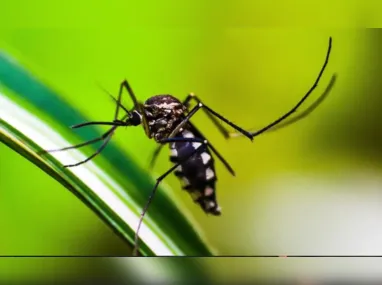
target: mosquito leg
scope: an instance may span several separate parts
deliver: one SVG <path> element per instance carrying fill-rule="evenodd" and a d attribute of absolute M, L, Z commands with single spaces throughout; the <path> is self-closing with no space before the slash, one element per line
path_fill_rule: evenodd
<path fill-rule="evenodd" d="M 329 45 L 324 64 L 323 65 L 320 71 L 316 80 L 312 86 L 309 90 L 297 104 L 289 111 L 271 123 L 257 131 L 253 132 L 250 133 L 253 137 L 257 136 L 278 124 L 283 121 L 296 111 L 303 103 L 317 86 L 326 67 L 329 60 L 331 49 L 332 43 L 332 39 L 330 36 L 329 41 Z"/>
<path fill-rule="evenodd" d="M 118 97 L 116 100 L 111 94 L 109 94 L 116 103 L 117 104 L 115 112 L 114 119 L 112 122 L 101 122 L 97 121 L 93 122 L 88 122 L 77 124 L 72 126 L 72 128 L 79 128 L 90 125 L 112 125 L 113 127 L 103 135 L 99 138 L 94 139 L 80 144 L 65 148 L 56 150 L 46 151 L 44 152 L 49 152 L 65 150 L 72 149 L 80 147 L 99 141 L 104 140 L 102 144 L 99 149 L 85 160 L 71 165 L 66 165 L 63 167 L 74 167 L 85 163 L 93 158 L 99 154 L 106 146 L 110 140 L 113 134 L 117 127 L 122 126 L 127 126 L 125 119 L 130 116 L 130 112 L 123 106 L 121 102 L 123 89 L 126 85 L 135 105 L 136 101 L 135 96 L 130 93 L 131 89 L 128 85 L 127 81 L 124 81 L 120 86 Z M 119 111 L 121 107 L 126 113 L 121 120 L 118 119 Z"/>
<path fill-rule="evenodd" d="M 152 156 L 149 166 L 149 170 L 152 170 L 153 169 L 160 152 L 163 146 L 164 145 L 158 145 L 155 149 L 152 155 Z"/>
<path fill-rule="evenodd" d="M 121 102 L 123 88 L 122 84 L 120 87 L 117 99 L 106 90 L 106 89 L 99 85 L 100 88 L 112 98 L 115 102 L 117 106 L 116 107 L 114 118 L 112 122 L 96 122 L 98 121 L 92 122 L 88 122 L 77 124 L 70 127 L 73 128 L 80 128 L 84 126 L 93 125 L 105 125 L 122 126 L 126 125 L 124 121 L 126 118 L 130 116 L 130 112 L 123 106 Z M 119 111 L 121 107 L 126 113 L 121 120 L 118 119 Z"/>
<path fill-rule="evenodd" d="M 202 144 L 181 161 L 172 167 L 162 175 L 156 179 L 156 183 L 150 195 L 142 212 L 140 217 L 135 235 L 135 239 L 133 253 L 134 256 L 138 256 L 137 255 L 139 244 L 139 231 L 145 215 L 148 209 L 149 205 L 150 205 L 157 190 L 158 186 L 162 180 L 175 170 L 176 168 L 186 161 L 195 154 L 202 150 L 202 148 L 200 148 L 204 145 Z M 166 139 L 161 142 L 164 143 L 168 142 Z"/>
<path fill-rule="evenodd" d="M 316 109 L 327 97 L 335 82 L 337 78 L 337 74 L 334 74 L 325 90 L 322 94 L 316 101 L 312 103 L 312 105 L 303 112 L 288 121 L 285 121 L 272 128 L 272 131 L 275 130 L 281 129 L 304 118 Z"/>
<path fill-rule="evenodd" d="M 205 109 L 204 108 L 204 112 L 213 123 L 226 139 L 228 139 L 230 136 L 230 132 L 217 120 L 215 116 L 214 116 L 209 112 Z M 203 103 L 195 94 L 191 93 L 190 93 L 183 102 L 183 103 L 188 109 L 191 100 L 193 100 L 197 102 L 198 104 L 200 103 L 204 104 Z"/>
<path fill-rule="evenodd" d="M 220 119 L 250 139 L 253 140 L 252 135 L 238 126 L 234 124 L 222 116 L 211 109 L 207 106 L 201 103 L 198 103 L 187 115 L 182 121 L 173 131 L 169 136 L 169 138 L 175 136 L 179 131 L 182 128 L 188 123 L 190 119 L 199 109 L 204 108 L 213 115 Z"/>
<path fill-rule="evenodd" d="M 213 153 L 217 156 L 219 160 L 223 163 L 226 168 L 231 174 L 231 175 L 235 176 L 235 171 L 233 169 L 226 160 L 215 148 L 212 144 L 208 143 L 208 146 Z"/>
<path fill-rule="evenodd" d="M 125 83 L 121 83 L 119 90 L 119 91 L 117 99 L 116 99 L 110 94 L 109 94 L 114 100 L 117 104 L 114 117 L 114 120 L 118 120 L 119 110 L 122 104 L 121 102 L 122 98 L 123 89 L 125 85 L 123 84 Z M 133 99 L 134 105 L 135 107 L 135 102 Z M 128 114 L 129 114 L 128 110 L 127 113 Z M 126 82 L 127 84 L 127 81 Z"/>
<path fill-rule="evenodd" d="M 316 87 L 328 63 L 331 50 L 332 39 L 329 37 L 329 46 L 324 64 L 314 84 L 301 100 L 297 103 L 295 107 L 274 122 L 263 128 L 258 131 L 252 131 L 244 133 L 239 130 L 240 133 L 229 132 L 216 118 L 218 114 L 211 112 L 212 110 L 205 106 L 204 110 L 207 115 L 222 134 L 225 138 L 238 137 L 244 135 L 248 137 L 252 140 L 253 137 L 258 135 L 268 130 L 275 130 L 280 129 L 298 121 L 302 119 L 315 110 L 318 106 L 326 97 L 329 91 L 332 87 L 336 78 L 335 74 L 331 80 L 328 86 L 323 95 L 310 106 L 310 107 L 297 117 L 293 118 L 290 121 L 283 121 L 289 117 L 289 116 L 297 110 L 308 97 Z M 186 98 L 182 103 L 188 108 L 191 100 L 195 100 L 199 105 L 204 103 L 195 95 L 191 93 Z M 162 144 L 155 149 L 150 164 L 150 168 L 153 167 L 160 152 L 162 148 Z M 192 112 L 195 108 L 189 112 L 190 117 L 193 115 Z M 285 123 L 279 125 L 282 121 Z"/>
<path fill-rule="evenodd" d="M 332 39 L 330 36 L 329 41 L 329 45 L 325 61 L 322 67 L 316 80 L 313 85 L 300 101 L 288 112 L 270 124 L 257 131 L 250 131 L 249 133 L 254 137 L 270 129 L 274 130 L 279 129 L 286 126 L 291 124 L 305 117 L 309 114 L 321 103 L 325 96 L 321 96 L 315 103 L 302 114 L 294 118 L 290 121 L 284 123 L 283 125 L 276 128 L 274 127 L 283 121 L 296 111 L 303 103 L 317 86 L 326 67 L 328 63 L 331 50 Z M 241 131 L 241 134 L 230 132 L 212 115 L 214 115 L 219 118 L 219 117 L 212 113 L 206 112 L 207 116 L 211 119 L 214 124 L 223 135 L 225 138 L 236 137 L 244 135 Z M 188 106 L 191 100 L 195 100 L 198 104 L 203 102 L 195 95 L 191 93 L 186 98 L 183 103 L 184 105 Z M 333 84 L 334 83 L 330 83 L 330 89 Z M 207 111 L 207 107 L 205 110 Z"/>
<path fill-rule="evenodd" d="M 69 167 L 73 167 L 78 166 L 87 162 L 92 159 L 100 153 L 107 145 L 111 138 L 114 133 L 115 129 L 115 126 L 110 133 L 104 140 L 104 141 L 101 146 L 97 149 L 97 151 L 84 160 L 74 164 L 69 165 L 65 165 L 63 166 L 67 168 Z"/>
<path fill-rule="evenodd" d="M 127 80 L 125 80 L 121 83 L 120 88 L 121 91 L 124 87 L 127 90 L 134 104 L 134 108 L 141 114 L 142 118 L 142 124 L 146 134 L 149 137 L 151 137 L 151 135 L 148 124 L 146 115 L 144 111 L 143 104 L 138 101 L 130 85 Z"/>
<path fill-rule="evenodd" d="M 206 139 L 201 137 L 199 138 L 187 138 L 179 137 L 175 137 L 173 138 L 169 138 L 165 139 L 160 143 L 177 142 L 197 142 L 205 144 L 219 159 L 225 166 L 230 173 L 234 176 L 235 176 L 235 173 L 231 166 L 228 163 L 218 152 Z"/>
<path fill-rule="evenodd" d="M 71 126 L 71 128 L 80 128 L 85 126 L 94 125 L 109 125 L 113 126 L 112 128 L 108 130 L 108 131 L 98 138 L 93 139 L 79 144 L 68 147 L 62 148 L 61 149 L 45 150 L 38 152 L 40 154 L 55 152 L 78 148 L 103 140 L 108 137 L 108 135 L 112 133 L 118 126 L 124 126 L 127 124 L 122 120 L 126 119 L 129 114 L 126 109 L 124 109 L 128 114 L 123 117 L 121 121 L 117 119 L 118 113 L 118 109 L 116 112 L 114 119 L 114 121 L 110 122 L 104 122 L 106 121 L 101 122 L 99 121 L 87 122 L 74 125 Z M 117 109 L 121 106 L 120 102 L 120 93 L 117 101 L 112 95 L 108 94 L 116 101 L 117 105 Z"/>
<path fill-rule="evenodd" d="M 211 150 L 225 166 L 228 171 L 234 176 L 235 176 L 235 173 L 233 169 L 226 160 L 216 149 L 211 143 L 208 143 L 208 146 Z M 164 145 L 160 144 L 161 145 L 157 146 L 153 154 L 149 167 L 149 169 L 152 169 L 153 168 L 160 151 Z M 201 131 L 196 131 L 199 133 L 199 137 L 205 139 L 203 135 L 199 132 Z M 192 127 L 196 130 L 195 126 L 192 125 Z"/>
<path fill-rule="evenodd" d="M 278 130 L 279 130 L 292 124 L 297 122 L 306 117 L 316 109 L 327 97 L 332 88 L 333 87 L 336 80 L 337 76 L 338 75 L 334 74 L 331 79 L 330 83 L 328 85 L 325 90 L 316 101 L 312 103 L 312 105 L 298 115 L 285 121 L 281 122 L 267 131 L 268 132 L 272 132 Z M 239 133 L 232 133 L 231 132 L 230 137 L 234 138 L 235 137 L 239 137 L 243 136 Z M 256 132 L 253 130 L 249 130 L 249 132 Z"/>
<path fill-rule="evenodd" d="M 223 157 L 215 148 L 210 142 L 210 141 L 206 139 L 206 138 L 196 127 L 193 123 L 189 122 L 192 131 L 195 135 L 195 136 L 203 139 L 208 141 L 208 146 L 211 150 L 219 159 L 225 166 L 228 171 L 234 176 L 235 176 L 235 172 L 234 171 L 227 161 Z"/>
<path fill-rule="evenodd" d="M 116 99 L 113 95 L 109 94 L 109 95 L 116 104 L 126 112 L 127 116 L 124 117 L 126 118 L 131 116 L 131 115 L 130 111 L 124 106 L 122 104 L 120 101 L 121 100 Z M 115 118 L 114 121 L 115 119 L 115 121 L 119 119 Z"/>
<path fill-rule="evenodd" d="M 47 153 L 49 153 L 61 151 L 78 148 L 94 143 L 105 139 L 106 138 L 114 131 L 116 127 L 113 127 L 111 128 L 101 136 L 99 137 L 85 142 L 75 145 L 59 149 L 45 150 L 39 151 L 38 154 L 41 155 Z"/>
<path fill-rule="evenodd" d="M 50 150 L 44 150 L 39 152 L 39 154 L 44 154 L 44 153 L 60 151 L 72 149 L 77 148 L 91 144 L 98 141 L 104 140 L 104 142 L 98 150 L 92 155 L 83 161 L 72 165 L 67 165 L 63 167 L 72 167 L 77 166 L 86 162 L 90 160 L 100 153 L 104 149 L 111 138 L 116 128 L 120 126 L 126 126 L 128 125 L 124 120 L 130 116 L 130 112 L 121 104 L 121 100 L 123 88 L 127 86 L 127 88 L 134 102 L 136 105 L 136 100 L 134 95 L 130 91 L 132 92 L 131 88 L 128 86 L 127 81 L 123 81 L 127 83 L 122 83 L 119 92 L 117 100 L 110 94 L 109 94 L 116 103 L 117 104 L 113 122 L 98 121 L 88 122 L 77 124 L 72 126 L 72 128 L 80 128 L 85 126 L 94 125 L 110 125 L 114 126 L 101 136 L 101 137 L 93 139 L 83 143 L 68 147 L 60 149 Z M 118 119 L 119 111 L 121 107 L 126 113 L 121 120 Z"/>

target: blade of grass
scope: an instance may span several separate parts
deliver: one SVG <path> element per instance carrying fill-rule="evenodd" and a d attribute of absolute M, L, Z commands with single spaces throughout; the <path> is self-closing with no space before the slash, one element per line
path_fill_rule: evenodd
<path fill-rule="evenodd" d="M 130 223 L 137 223 L 138 219 L 136 213 L 131 211 L 131 205 L 130 201 L 123 201 L 118 195 L 118 189 L 111 188 L 111 185 L 104 181 L 105 176 L 100 169 L 93 165 L 88 165 L 84 168 L 71 171 L 62 167 L 59 161 L 66 158 L 75 159 L 80 159 L 86 156 L 79 153 L 74 157 L 73 154 L 63 153 L 59 154 L 56 160 L 53 156 L 49 155 L 42 158 L 36 155 L 37 151 L 41 150 L 40 145 L 56 145 L 57 141 L 61 140 L 60 145 L 68 143 L 53 132 L 48 130 L 39 120 L 31 116 L 26 112 L 19 108 L 0 94 L 1 115 L 0 124 L 0 140 L 38 166 L 69 189 L 81 197 L 83 201 L 100 215 L 123 237 L 131 242 L 134 231 L 126 225 Z M 152 240 L 149 243 L 156 247 L 156 254 L 180 254 L 179 249 L 174 248 L 170 249 L 166 247 L 160 237 L 149 231 L 144 238 Z M 155 253 L 150 250 L 141 248 L 149 254 Z M 5 121 L 12 121 L 12 126 Z M 24 130 L 22 133 L 17 130 Z M 34 141 L 28 138 L 33 137 Z"/>
<path fill-rule="evenodd" d="M 9 146 L 34 163 L 78 196 L 126 240 L 132 243 L 140 212 L 150 193 L 154 184 L 154 179 L 148 172 L 141 168 L 112 141 L 104 151 L 102 157 L 107 163 L 107 167 L 101 169 L 97 166 L 100 162 L 89 162 L 79 167 L 68 169 L 62 168 L 62 163 L 79 161 L 86 156 L 78 150 L 67 152 L 55 153 L 41 157 L 35 154 L 40 149 L 60 148 L 72 144 L 36 116 L 52 119 L 55 123 L 65 126 L 71 125 L 75 122 L 88 121 L 85 117 L 76 110 L 70 106 L 53 91 L 41 83 L 13 60 L 3 53 L 0 56 L 0 82 L 4 89 L 0 97 L 0 139 Z M 169 191 L 162 184 L 145 219 L 140 235 L 142 240 L 140 250 L 143 255 L 182 255 L 205 256 L 214 255 L 213 251 L 202 236 L 201 232 L 186 209 L 182 208 L 177 201 L 173 201 L 168 195 Z M 78 135 L 83 141 L 99 136 L 101 132 L 95 127 L 89 126 L 78 134 L 67 131 L 65 137 Z M 18 105 L 29 106 L 23 109 Z M 33 114 L 27 110 L 34 110 Z"/>
<path fill-rule="evenodd" d="M 43 160 L 35 154 L 40 149 L 37 144 L 21 133 L 2 119 L 0 119 L 0 141 L 33 163 L 59 182 L 79 198 L 96 213 L 102 219 L 113 226 L 113 230 L 127 240 L 129 238 L 124 234 L 131 231 L 118 216 L 113 217 L 114 213 L 111 208 L 109 208 L 105 202 L 93 193 L 85 183 L 72 174 L 62 170 L 59 161 L 50 156 Z M 9 104 L 4 102 L 0 96 L 0 104 L 9 108 Z M 149 248 L 145 249 L 149 252 Z M 83 195 L 80 194 L 82 191 Z"/>

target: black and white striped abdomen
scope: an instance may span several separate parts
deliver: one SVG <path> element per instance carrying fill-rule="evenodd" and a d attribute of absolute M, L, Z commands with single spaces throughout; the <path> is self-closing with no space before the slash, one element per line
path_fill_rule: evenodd
<path fill-rule="evenodd" d="M 215 186 L 217 180 L 215 170 L 213 157 L 212 156 L 206 145 L 198 142 L 175 142 L 170 144 L 170 158 L 171 162 L 176 163 L 181 162 L 186 157 L 199 148 L 199 152 L 195 154 L 180 165 L 174 172 L 177 177 L 182 181 L 182 188 L 190 193 L 194 201 L 200 205 L 205 212 L 215 215 L 220 215 L 220 208 L 217 203 L 216 199 Z M 189 130 L 184 130 L 175 137 L 193 138 L 196 136 Z"/>

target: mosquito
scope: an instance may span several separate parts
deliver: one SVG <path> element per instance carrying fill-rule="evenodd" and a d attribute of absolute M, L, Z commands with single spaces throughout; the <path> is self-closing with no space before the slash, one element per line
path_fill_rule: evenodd
<path fill-rule="evenodd" d="M 160 183 L 172 172 L 181 180 L 182 188 L 190 194 L 194 202 L 198 204 L 206 214 L 221 216 L 221 209 L 217 202 L 216 195 L 216 185 L 217 179 L 214 156 L 222 163 L 231 175 L 235 176 L 235 172 L 226 160 L 190 120 L 198 111 L 202 110 L 226 139 L 241 136 L 247 137 L 251 141 L 257 136 L 265 132 L 284 127 L 301 119 L 313 111 L 322 100 L 318 100 L 308 109 L 298 117 L 292 118 L 288 121 L 285 120 L 298 109 L 317 86 L 328 63 L 331 50 L 332 40 L 330 36 L 329 45 L 324 63 L 312 87 L 292 109 L 274 121 L 257 131 L 247 131 L 232 122 L 205 104 L 199 97 L 191 93 L 182 102 L 170 94 L 164 94 L 152 96 L 143 103 L 137 99 L 128 81 L 124 80 L 120 85 L 117 99 L 109 94 L 116 104 L 116 108 L 113 121 L 95 121 L 82 123 L 72 126 L 72 128 L 79 128 L 90 125 L 110 125 L 109 130 L 99 137 L 79 144 L 63 148 L 43 151 L 45 153 L 79 148 L 102 140 L 101 146 L 94 153 L 84 160 L 74 164 L 67 165 L 63 167 L 74 167 L 83 164 L 97 156 L 107 145 L 117 128 L 129 126 L 143 126 L 144 131 L 149 139 L 153 139 L 159 144 L 153 154 L 149 167 L 152 168 L 161 149 L 165 144 L 169 144 L 170 154 L 170 160 L 173 166 L 155 180 L 156 182 L 142 211 L 135 235 L 133 255 L 137 256 L 139 245 L 139 231 L 145 215 Z M 124 89 L 128 93 L 134 105 L 133 109 L 128 109 L 120 103 Z M 231 133 L 224 127 L 223 122 L 233 128 L 236 132 Z M 124 111 L 124 115 L 119 119 L 120 110 Z M 191 109 L 192 102 L 197 104 Z"/>

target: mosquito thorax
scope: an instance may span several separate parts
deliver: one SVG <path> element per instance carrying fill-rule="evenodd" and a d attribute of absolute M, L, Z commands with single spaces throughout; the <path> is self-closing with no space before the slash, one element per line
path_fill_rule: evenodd
<path fill-rule="evenodd" d="M 157 95 L 148 99 L 144 104 L 144 109 L 150 131 L 156 141 L 166 138 L 174 129 L 180 122 L 184 113 L 186 109 L 184 105 L 180 101 L 174 97 L 170 95 Z"/>

